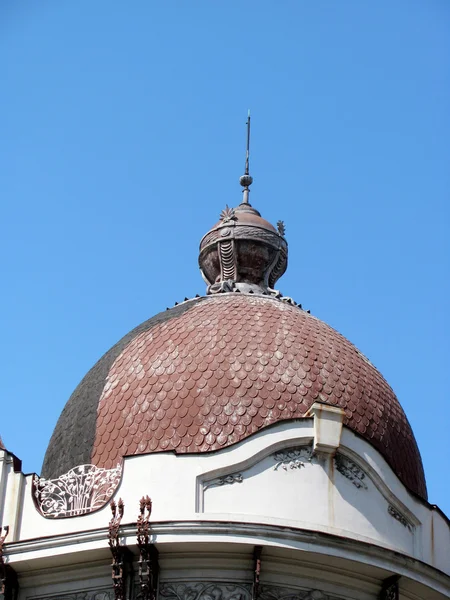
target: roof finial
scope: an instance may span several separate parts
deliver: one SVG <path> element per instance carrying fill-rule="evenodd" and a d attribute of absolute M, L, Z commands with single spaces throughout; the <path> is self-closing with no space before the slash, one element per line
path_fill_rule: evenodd
<path fill-rule="evenodd" d="M 250 138 L 250 110 L 248 110 L 248 118 L 246 123 L 247 127 L 247 137 L 246 152 L 245 171 L 244 175 L 240 177 L 240 185 L 244 187 L 243 194 L 243 199 L 242 204 L 249 205 L 249 186 L 252 184 L 253 180 L 249 173 L 249 160 Z"/>

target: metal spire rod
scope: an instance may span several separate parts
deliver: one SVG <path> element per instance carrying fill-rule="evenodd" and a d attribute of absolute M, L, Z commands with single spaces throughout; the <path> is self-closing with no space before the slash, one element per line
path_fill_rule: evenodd
<path fill-rule="evenodd" d="M 253 181 L 253 179 L 249 173 L 249 162 L 250 140 L 250 110 L 249 110 L 246 124 L 247 126 L 247 137 L 246 150 L 245 171 L 244 175 L 240 177 L 240 183 L 243 188 L 243 197 L 242 204 L 246 204 L 249 205 L 249 187 Z"/>
<path fill-rule="evenodd" d="M 250 140 L 250 121 L 251 117 L 250 114 L 250 110 L 248 110 L 248 118 L 246 123 L 247 127 L 247 137 L 246 156 L 245 171 L 245 175 L 249 175 L 249 160 Z"/>

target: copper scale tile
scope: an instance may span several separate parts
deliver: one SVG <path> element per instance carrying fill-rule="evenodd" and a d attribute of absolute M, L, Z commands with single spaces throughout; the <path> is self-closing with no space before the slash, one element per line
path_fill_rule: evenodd
<path fill-rule="evenodd" d="M 421 459 L 411 428 L 393 391 L 379 372 L 350 342 L 326 324 L 298 308 L 270 298 L 236 294 L 225 294 L 210 297 L 185 309 L 182 313 L 137 334 L 124 348 L 111 365 L 97 406 L 97 420 L 91 459 L 98 467 L 111 468 L 126 455 L 170 450 L 179 453 L 196 453 L 217 450 L 233 444 L 278 421 L 303 417 L 313 403 L 318 400 L 345 410 L 345 425 L 362 436 L 380 452 L 407 487 L 421 496 L 426 498 L 426 487 Z"/>

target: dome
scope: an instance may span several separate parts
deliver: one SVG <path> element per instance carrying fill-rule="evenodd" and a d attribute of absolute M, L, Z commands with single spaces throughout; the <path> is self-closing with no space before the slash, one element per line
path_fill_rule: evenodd
<path fill-rule="evenodd" d="M 426 487 L 420 454 L 409 423 L 393 391 L 379 372 L 348 340 L 326 324 L 300 308 L 279 298 L 249 293 L 230 292 L 189 300 L 146 321 L 127 335 L 105 354 L 84 378 L 67 403 L 56 426 L 44 460 L 43 477 L 54 478 L 79 464 L 92 463 L 99 467 L 112 468 L 126 456 L 153 452 L 198 453 L 216 451 L 236 443 L 263 429 L 281 421 L 305 418 L 309 408 L 317 401 L 345 410 L 344 424 L 375 447 L 406 486 L 421 497 L 426 498 Z"/>

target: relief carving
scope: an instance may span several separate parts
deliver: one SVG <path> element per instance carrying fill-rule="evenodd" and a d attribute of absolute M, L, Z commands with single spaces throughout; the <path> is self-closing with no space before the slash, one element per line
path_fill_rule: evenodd
<path fill-rule="evenodd" d="M 299 469 L 305 467 L 306 463 L 312 463 L 312 448 L 308 446 L 309 447 L 304 447 L 292 448 L 274 453 L 273 458 L 277 463 L 274 468 L 275 471 L 282 467 L 285 471 Z"/>
<path fill-rule="evenodd" d="M 412 531 L 413 527 L 411 523 L 406 519 L 403 514 L 398 511 L 395 507 L 390 504 L 389 504 L 388 508 L 388 512 L 392 517 L 398 521 L 406 528 L 410 531 Z"/>
<path fill-rule="evenodd" d="M 204 491 L 212 487 L 227 485 L 231 485 L 235 483 L 243 483 L 243 476 L 240 472 L 236 474 L 231 474 L 223 476 L 217 478 L 204 483 L 204 488 L 203 486 Z"/>
<path fill-rule="evenodd" d="M 337 471 L 352 482 L 354 486 L 360 489 L 369 489 L 365 481 L 366 475 L 364 471 L 355 463 L 351 460 L 341 454 L 337 454 L 334 460 Z"/>

